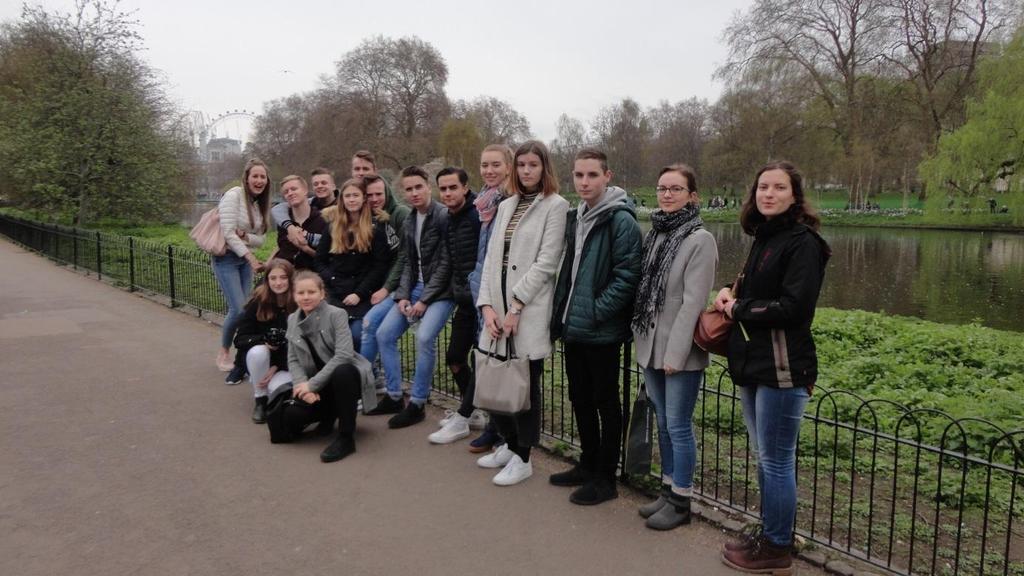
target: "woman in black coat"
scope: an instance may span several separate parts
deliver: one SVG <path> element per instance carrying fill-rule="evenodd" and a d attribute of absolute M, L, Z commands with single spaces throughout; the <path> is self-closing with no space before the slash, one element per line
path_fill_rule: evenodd
<path fill-rule="evenodd" d="M 234 344 L 237 350 L 236 365 L 245 367 L 253 387 L 255 401 L 252 416 L 253 423 L 263 424 L 266 420 L 267 395 L 280 385 L 291 382 L 287 362 L 287 343 L 285 337 L 288 315 L 297 309 L 292 293 L 293 266 L 287 260 L 275 258 L 265 264 L 266 274 L 246 304 L 235 335 Z M 236 382 L 228 381 L 229 385 L 242 382 L 240 377 Z"/>
<path fill-rule="evenodd" d="M 751 446 L 758 453 L 758 477 L 762 499 L 762 529 L 745 539 L 726 544 L 722 559 L 727 565 L 746 572 L 767 571 L 784 572 L 792 567 L 792 535 L 797 506 L 795 455 L 803 412 L 817 378 L 817 356 L 810 328 L 831 249 L 818 234 L 819 220 L 805 199 L 800 172 L 789 162 L 777 162 L 760 169 L 741 209 L 741 226 L 754 240 L 735 295 L 731 287 L 721 289 L 715 301 L 715 307 L 737 322 L 730 334 L 728 357 L 730 376 L 739 389 Z"/>
<path fill-rule="evenodd" d="M 362 179 L 350 179 L 341 186 L 341 200 L 337 208 L 328 208 L 322 213 L 330 223 L 318 246 L 314 266 L 324 281 L 329 303 L 345 310 L 348 314 L 351 331 L 356 351 L 360 348 L 363 315 L 371 308 L 370 296 L 377 290 L 382 287 L 394 256 L 388 243 L 386 227 L 388 214 L 380 210 L 374 211 L 367 201 L 366 186 Z"/>

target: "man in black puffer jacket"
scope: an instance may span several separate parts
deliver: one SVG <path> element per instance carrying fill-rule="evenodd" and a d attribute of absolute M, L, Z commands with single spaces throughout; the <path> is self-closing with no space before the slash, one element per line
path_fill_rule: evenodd
<path fill-rule="evenodd" d="M 449 210 L 448 252 L 452 268 L 451 284 L 456 308 L 451 324 L 449 343 L 446 353 L 446 361 L 459 389 L 462 399 L 460 407 L 454 414 L 442 421 L 441 429 L 429 435 L 429 442 L 437 444 L 448 444 L 469 435 L 469 419 L 473 412 L 474 375 L 467 360 L 470 351 L 477 337 L 477 313 L 469 282 L 469 275 L 474 270 L 481 226 L 478 212 L 474 204 L 475 196 L 469 189 L 469 176 L 463 168 L 447 167 L 437 173 L 436 179 L 441 201 Z"/>
<path fill-rule="evenodd" d="M 408 204 L 414 209 L 405 226 L 406 261 L 399 285 L 392 295 L 396 304 L 386 315 L 377 332 L 377 339 L 386 381 L 387 395 L 370 414 L 396 414 L 388 422 L 389 428 L 400 428 L 416 424 L 424 419 L 424 406 L 428 399 L 436 360 L 436 340 L 447 321 L 453 307 L 451 280 L 451 265 L 447 244 L 449 215 L 446 206 L 433 201 L 427 172 L 416 166 L 409 166 L 401 172 L 401 182 Z M 401 366 L 397 342 L 413 323 L 419 323 L 416 333 L 416 363 L 409 403 L 402 407 Z"/>

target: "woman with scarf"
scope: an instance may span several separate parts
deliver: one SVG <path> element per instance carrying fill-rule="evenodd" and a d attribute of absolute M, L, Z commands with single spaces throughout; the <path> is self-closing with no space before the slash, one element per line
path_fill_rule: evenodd
<path fill-rule="evenodd" d="M 717 246 L 713 235 L 702 227 L 695 174 L 688 165 L 676 164 L 661 169 L 656 189 L 659 208 L 651 214 L 652 226 L 644 241 L 643 273 L 636 297 L 636 306 L 632 322 L 638 364 L 643 368 L 647 392 L 655 408 L 662 473 L 662 490 L 657 500 L 638 509 L 650 529 L 668 530 L 690 522 L 690 499 L 693 493 L 693 477 L 697 455 L 692 418 L 704 371 L 709 362 L 707 353 L 693 344 L 693 333 L 700 314 L 706 308 L 713 285 L 718 258 Z"/>
<path fill-rule="evenodd" d="M 498 206 L 506 197 L 506 188 L 513 161 L 512 151 L 506 144 L 491 144 L 484 148 L 481 154 L 480 169 L 483 186 L 474 203 L 480 222 L 480 229 L 475 267 L 468 277 L 474 303 L 479 296 L 480 280 L 486 258 L 487 248 Z M 489 418 L 482 434 L 471 441 L 469 447 L 470 453 L 485 453 L 504 443 L 493 420 Z M 478 330 L 480 324 L 478 316 Z"/>

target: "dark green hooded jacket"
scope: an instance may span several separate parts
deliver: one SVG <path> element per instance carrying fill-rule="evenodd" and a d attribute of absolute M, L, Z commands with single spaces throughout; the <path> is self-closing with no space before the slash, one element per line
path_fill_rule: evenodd
<path fill-rule="evenodd" d="M 630 323 L 636 290 L 641 277 L 642 257 L 642 234 L 637 222 L 633 206 L 620 188 L 609 187 L 606 193 L 621 194 L 621 198 L 597 214 L 595 220 L 585 238 L 576 275 L 573 280 L 573 267 L 576 250 L 579 207 L 568 212 L 565 239 L 566 248 L 556 286 L 550 332 L 552 339 L 562 338 L 566 342 L 598 345 L 626 342 L 632 338 Z"/>

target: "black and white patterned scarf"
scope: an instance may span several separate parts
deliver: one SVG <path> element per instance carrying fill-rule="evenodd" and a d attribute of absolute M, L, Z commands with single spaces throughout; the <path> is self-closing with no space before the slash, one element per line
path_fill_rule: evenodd
<path fill-rule="evenodd" d="M 695 230 L 704 226 L 699 214 L 700 209 L 698 203 L 690 203 L 678 211 L 667 213 L 659 209 L 651 214 L 652 226 L 644 241 L 643 274 L 636 295 L 636 306 L 631 325 L 634 331 L 645 336 L 650 328 L 651 323 L 659 314 L 663 305 L 668 275 L 677 252 L 684 239 Z M 669 236 L 654 249 L 658 235 Z"/>

